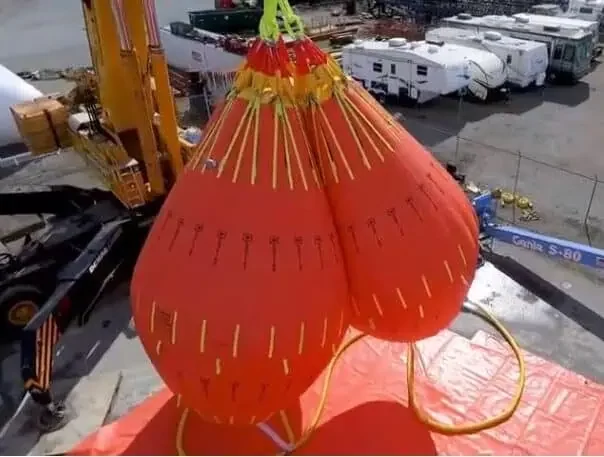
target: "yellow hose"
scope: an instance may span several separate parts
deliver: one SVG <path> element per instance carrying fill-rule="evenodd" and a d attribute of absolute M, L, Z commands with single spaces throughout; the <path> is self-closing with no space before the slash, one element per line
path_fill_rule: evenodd
<path fill-rule="evenodd" d="M 420 421 L 426 425 L 430 430 L 441 434 L 451 436 L 471 434 L 477 433 L 497 426 L 509 420 L 517 409 L 520 403 L 525 386 L 526 380 L 526 371 L 524 359 L 517 343 L 513 337 L 498 320 L 495 316 L 486 309 L 477 303 L 473 303 L 487 322 L 494 327 L 510 346 L 517 360 L 520 373 L 516 391 L 511 401 L 509 406 L 505 411 L 494 417 L 477 423 L 471 423 L 456 425 L 451 425 L 438 422 L 429 416 L 420 406 L 416 397 L 415 386 L 415 344 L 410 344 L 407 362 L 407 373 L 408 397 L 409 405 Z"/>
<path fill-rule="evenodd" d="M 292 447 L 292 451 L 278 454 L 279 455 L 289 455 L 302 446 L 307 443 L 318 426 L 321 420 L 326 404 L 332 376 L 337 363 L 346 351 L 346 350 L 366 336 L 365 334 L 357 334 L 343 344 L 341 345 L 328 366 L 319 401 L 319 404 L 315 412 L 315 414 L 309 426 L 297 442 L 294 443 Z"/>
<path fill-rule="evenodd" d="M 415 390 L 415 355 L 416 349 L 414 344 L 409 344 L 409 353 L 407 359 L 407 377 L 409 405 L 420 421 L 430 430 L 437 433 L 450 436 L 473 434 L 498 426 L 511 418 L 519 406 L 526 382 L 526 370 L 524 360 L 518 345 L 513 337 L 498 320 L 495 316 L 477 303 L 472 305 L 477 307 L 483 318 L 496 329 L 509 345 L 517 360 L 519 368 L 520 375 L 515 394 L 509 406 L 505 411 L 494 417 L 480 422 L 457 425 L 450 425 L 441 423 L 433 419 L 419 406 Z M 328 366 L 318 406 L 314 416 L 309 426 L 297 442 L 293 444 L 291 451 L 279 453 L 278 455 L 289 455 L 308 442 L 319 425 L 326 405 L 328 392 L 335 367 L 347 349 L 367 335 L 363 334 L 357 334 L 342 345 L 336 353 Z M 176 449 L 180 457 L 186 455 L 183 445 L 183 434 L 189 410 L 185 409 L 182 414 L 177 428 L 176 439 Z"/>

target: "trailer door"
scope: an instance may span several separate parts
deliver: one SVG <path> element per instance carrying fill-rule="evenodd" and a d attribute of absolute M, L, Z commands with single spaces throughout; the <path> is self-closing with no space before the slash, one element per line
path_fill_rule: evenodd
<path fill-rule="evenodd" d="M 392 62 L 389 64 L 388 85 L 388 95 L 394 95 L 398 96 L 399 94 L 400 83 L 398 74 L 399 70 L 397 63 Z"/>

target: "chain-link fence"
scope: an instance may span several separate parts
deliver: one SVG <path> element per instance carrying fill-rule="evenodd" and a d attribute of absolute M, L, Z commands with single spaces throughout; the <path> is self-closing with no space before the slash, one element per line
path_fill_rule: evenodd
<path fill-rule="evenodd" d="M 531 155 L 531 151 L 513 150 L 497 147 L 466 137 L 462 134 L 436 126 L 419 118 L 405 117 L 400 120 L 414 136 L 429 148 L 440 161 L 454 163 L 465 176 L 470 186 L 480 189 L 495 190 L 502 195 L 498 216 L 501 220 L 539 232 L 597 246 L 604 246 L 604 182 L 598 179 L 597 175 L 590 176 L 549 163 Z"/>
<path fill-rule="evenodd" d="M 448 127 L 439 126 L 422 118 L 419 110 L 415 115 L 398 116 L 400 121 L 410 133 L 432 151 L 440 161 L 454 163 L 470 185 L 483 190 L 498 190 L 502 196 L 497 216 L 503 221 L 543 233 L 604 248 L 604 182 L 595 175 L 590 176 L 543 161 L 529 151 L 506 149 L 467 137 L 454 126 L 463 124 L 461 117 L 462 109 L 450 112 L 450 123 Z M 180 117 L 184 124 L 198 127 L 203 126 L 210 114 L 213 101 L 202 95 L 180 100 L 177 104 Z"/>

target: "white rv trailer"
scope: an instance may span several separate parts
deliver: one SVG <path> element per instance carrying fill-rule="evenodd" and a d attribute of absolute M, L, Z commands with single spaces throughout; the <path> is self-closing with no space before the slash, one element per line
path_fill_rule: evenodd
<path fill-rule="evenodd" d="M 589 72 L 591 68 L 593 42 L 591 33 L 581 28 L 565 28 L 557 26 L 546 26 L 532 22 L 526 15 L 508 16 L 491 15 L 480 17 L 476 17 L 463 13 L 452 17 L 442 19 L 440 23 L 444 26 L 464 29 L 476 32 L 489 31 L 497 31 L 503 35 L 545 43 L 548 48 L 549 63 L 548 68 L 548 74 L 552 80 L 557 79 L 568 79 L 572 81 L 577 81 Z"/>
<path fill-rule="evenodd" d="M 604 0 L 571 0 L 566 14 L 579 19 L 590 21 L 595 21 L 599 23 L 600 41 L 604 36 Z"/>
<path fill-rule="evenodd" d="M 532 84 L 539 86 L 544 84 L 548 62 L 547 48 L 545 44 L 537 42 L 509 37 L 494 31 L 476 32 L 450 27 L 442 27 L 430 30 L 426 34 L 426 41 L 450 43 L 488 51 L 494 54 L 506 64 L 508 73 L 508 83 L 524 88 Z"/>
<path fill-rule="evenodd" d="M 382 99 L 390 95 L 403 100 L 408 99 L 421 104 L 440 96 L 462 91 L 468 87 L 470 80 L 469 66 L 465 58 L 458 51 L 457 47 L 449 46 L 442 48 L 419 42 L 408 42 L 402 38 L 393 38 L 387 41 L 369 40 L 358 40 L 342 48 L 342 67 L 347 74 L 360 83 L 377 98 Z"/>
<path fill-rule="evenodd" d="M 452 44 L 431 44 L 424 41 L 408 42 L 402 38 L 394 38 L 387 41 L 373 40 L 358 40 L 342 49 L 342 65 L 346 73 L 359 82 L 377 97 L 393 96 L 422 103 L 442 95 L 450 94 L 468 89 L 471 94 L 482 100 L 486 100 L 493 92 L 499 92 L 506 80 L 505 66 L 497 57 L 490 53 Z"/>
<path fill-rule="evenodd" d="M 566 12 L 561 16 L 554 16 L 524 13 L 520 13 L 513 16 L 514 18 L 518 18 L 526 23 L 531 23 L 554 30 L 559 29 L 565 29 L 572 30 L 578 28 L 591 33 L 595 50 L 599 42 L 599 25 L 597 21 L 585 20 L 569 16 Z"/>
<path fill-rule="evenodd" d="M 530 7 L 529 13 L 534 14 L 552 16 L 563 16 L 565 13 L 559 5 L 557 4 L 543 3 L 545 4 L 537 4 Z"/>
<path fill-rule="evenodd" d="M 571 0 L 567 11 L 563 11 L 559 5 L 553 4 L 538 4 L 531 7 L 529 12 L 533 14 L 553 16 L 557 16 L 573 18 L 588 21 L 593 21 L 598 23 L 599 37 L 601 43 L 604 37 L 604 0 Z M 601 48 L 598 50 L 601 52 Z"/>

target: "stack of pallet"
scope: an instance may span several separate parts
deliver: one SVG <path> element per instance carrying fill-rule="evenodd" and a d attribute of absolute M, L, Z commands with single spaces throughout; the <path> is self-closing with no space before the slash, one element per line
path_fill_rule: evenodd
<path fill-rule="evenodd" d="M 176 91 L 175 96 L 188 96 L 200 94 L 203 89 L 203 81 L 199 71 L 187 71 L 172 66 L 168 66 L 169 79 L 171 87 Z"/>
<path fill-rule="evenodd" d="M 35 100 L 14 105 L 10 109 L 20 134 L 24 142 L 28 147 L 32 154 L 37 155 L 51 152 L 71 146 L 71 138 L 69 134 L 68 122 L 69 114 L 67 107 L 55 99 L 48 97 L 35 99 Z"/>

